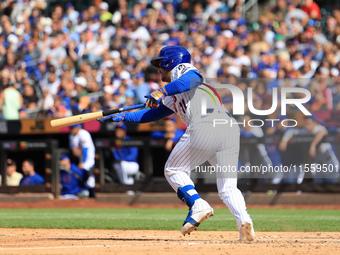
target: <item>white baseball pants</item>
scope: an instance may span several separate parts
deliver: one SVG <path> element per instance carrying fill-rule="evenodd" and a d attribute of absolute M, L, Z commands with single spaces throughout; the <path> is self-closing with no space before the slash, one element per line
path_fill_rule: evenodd
<path fill-rule="evenodd" d="M 178 188 L 194 184 L 190 178 L 190 172 L 198 166 L 207 161 L 213 166 L 226 166 L 230 169 L 237 169 L 233 172 L 216 172 L 217 184 L 219 195 L 222 200 L 226 205 L 234 216 L 239 230 L 244 222 L 252 222 L 250 217 L 246 210 L 246 206 L 244 198 L 237 186 L 237 175 L 240 139 L 240 131 L 238 126 L 222 125 L 212 126 L 212 122 L 207 122 L 196 125 L 191 125 L 177 144 L 170 155 L 165 166 L 165 176 L 172 188 L 177 192 Z"/>

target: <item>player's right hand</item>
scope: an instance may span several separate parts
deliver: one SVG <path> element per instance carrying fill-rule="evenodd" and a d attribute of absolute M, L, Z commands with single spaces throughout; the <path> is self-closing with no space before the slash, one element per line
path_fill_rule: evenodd
<path fill-rule="evenodd" d="M 110 119 L 114 122 L 119 122 L 124 121 L 125 117 L 125 113 L 117 113 L 119 114 L 115 114 L 109 115 L 105 117 L 100 119 L 99 121 L 102 123 L 107 120 L 111 120 Z"/>
<path fill-rule="evenodd" d="M 156 108 L 160 105 L 162 101 L 165 97 L 168 94 L 162 86 L 159 90 L 155 91 L 150 94 L 145 96 L 145 98 L 147 98 L 146 104 L 146 108 Z"/>

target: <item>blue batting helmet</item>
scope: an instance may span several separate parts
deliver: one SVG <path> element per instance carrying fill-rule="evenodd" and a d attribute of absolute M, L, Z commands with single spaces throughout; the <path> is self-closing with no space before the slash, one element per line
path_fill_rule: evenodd
<path fill-rule="evenodd" d="M 159 54 L 159 57 L 152 60 L 151 59 L 151 64 L 157 68 L 161 68 L 165 70 L 170 70 L 179 64 L 184 63 L 190 63 L 191 59 L 191 55 L 190 54 L 184 47 L 180 46 L 167 46 L 163 48 L 162 48 Z"/>

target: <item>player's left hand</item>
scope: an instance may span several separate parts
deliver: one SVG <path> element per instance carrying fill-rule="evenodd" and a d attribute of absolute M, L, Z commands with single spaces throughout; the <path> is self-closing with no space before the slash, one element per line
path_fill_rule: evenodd
<path fill-rule="evenodd" d="M 113 122 L 117 122 L 124 121 L 125 117 L 125 114 L 123 113 L 117 113 L 119 114 L 115 114 L 109 115 L 103 118 L 99 119 L 99 122 L 103 123 L 105 121 L 111 119 Z"/>
<path fill-rule="evenodd" d="M 165 97 L 166 96 L 162 90 L 160 89 L 144 97 L 148 99 L 147 100 L 145 104 L 146 104 L 146 108 L 157 108 L 160 104 L 161 102 Z"/>

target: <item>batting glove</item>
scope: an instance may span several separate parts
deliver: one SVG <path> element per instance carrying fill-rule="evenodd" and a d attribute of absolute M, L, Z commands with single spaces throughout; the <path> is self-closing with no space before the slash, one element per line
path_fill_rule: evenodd
<path fill-rule="evenodd" d="M 100 119 L 99 121 L 102 123 L 107 120 L 112 119 L 113 122 L 120 122 L 125 120 L 125 113 L 117 113 L 119 114 L 115 114 L 109 115 L 105 117 Z"/>
<path fill-rule="evenodd" d="M 157 108 L 160 104 L 163 99 L 164 99 L 166 95 L 167 97 L 167 93 L 163 87 L 160 88 L 160 89 L 144 97 L 147 98 L 146 105 L 146 109 L 147 107 L 152 108 Z"/>

